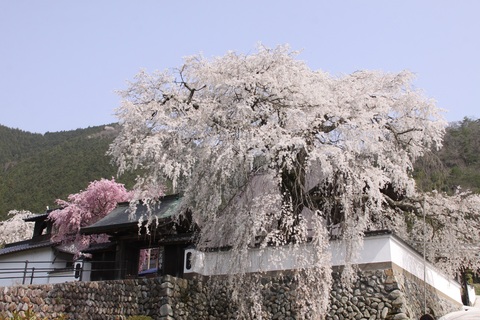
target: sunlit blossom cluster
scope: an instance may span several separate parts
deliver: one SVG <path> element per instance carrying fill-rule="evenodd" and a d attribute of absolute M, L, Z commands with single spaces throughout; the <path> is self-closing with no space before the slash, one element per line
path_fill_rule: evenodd
<path fill-rule="evenodd" d="M 471 203 L 472 195 L 459 194 L 452 197 L 437 193 L 419 194 L 412 177 L 413 163 L 428 150 L 440 148 L 446 124 L 434 102 L 412 87 L 413 76 L 410 72 L 388 73 L 373 71 L 359 71 L 348 75 L 335 77 L 321 71 L 313 71 L 285 46 L 270 49 L 259 46 L 257 53 L 246 55 L 231 52 L 211 60 L 200 56 L 187 57 L 183 66 L 177 69 L 150 73 L 142 70 L 121 94 L 123 101 L 117 112 L 123 130 L 111 146 L 110 152 L 122 172 L 141 168 L 145 174 L 143 182 L 155 184 L 171 181 L 175 190 L 182 192 L 182 209 L 190 211 L 201 230 L 197 247 L 201 249 L 228 248 L 236 252 L 238 258 L 231 261 L 237 271 L 250 247 L 278 246 L 278 261 L 282 260 L 282 246 L 294 246 L 309 242 L 317 248 L 315 259 L 309 261 L 312 267 L 297 271 L 305 290 L 302 308 L 312 314 L 323 314 L 327 308 L 331 266 L 328 254 L 328 240 L 333 236 L 346 242 L 348 259 L 343 278 L 351 279 L 355 272 L 348 262 L 354 259 L 366 230 L 392 229 L 418 248 L 419 239 L 428 239 L 429 259 L 442 261 L 445 270 L 458 269 L 467 259 L 448 258 L 448 248 L 462 247 L 479 236 L 464 234 L 473 221 L 478 224 L 478 198 Z M 245 280 L 232 281 L 232 290 L 246 290 Z M 260 306 L 252 302 L 250 312 L 263 313 Z M 255 285 L 250 285 L 242 297 L 247 301 Z M 453 221 L 458 222 L 455 228 L 444 228 Z M 231 279 L 244 279 L 244 275 L 234 274 Z M 469 257 L 471 264 L 479 262 Z"/>
<path fill-rule="evenodd" d="M 23 220 L 30 217 L 34 216 L 31 212 L 23 210 L 11 210 L 8 214 L 9 218 L 7 220 L 0 222 L 0 245 L 4 245 L 7 244 L 21 241 L 26 240 L 31 238 L 33 234 L 34 224 L 33 222 L 27 222 Z"/>

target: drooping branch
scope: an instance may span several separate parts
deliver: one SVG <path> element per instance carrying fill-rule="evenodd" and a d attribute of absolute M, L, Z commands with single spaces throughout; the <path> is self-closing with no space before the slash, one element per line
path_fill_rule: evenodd
<path fill-rule="evenodd" d="M 401 211 L 414 213 L 419 216 L 423 213 L 420 207 L 419 208 L 419 204 L 421 200 L 412 201 L 412 199 L 395 200 L 389 197 L 390 196 L 385 196 L 384 198 L 386 202 L 390 207 L 392 209 L 400 209 Z"/>
<path fill-rule="evenodd" d="M 409 212 L 414 218 L 420 213 L 417 200 L 423 198 L 416 189 L 411 175 L 412 161 L 441 138 L 444 124 L 438 116 L 436 107 L 420 93 L 408 90 L 411 79 L 410 73 L 390 74 L 366 71 L 338 78 L 319 71 L 313 71 L 284 47 L 271 50 L 263 48 L 250 56 L 232 53 L 210 61 L 201 57 L 189 58 L 180 71 L 159 81 L 157 88 L 141 78 L 133 91 L 149 97 L 159 92 L 172 93 L 165 108 L 160 103 L 133 108 L 127 92 L 119 113 L 125 128 L 110 151 L 122 168 L 141 166 L 150 181 L 162 181 L 167 177 L 176 182 L 182 176 L 183 207 L 190 209 L 194 220 L 202 222 L 198 246 L 202 248 L 228 243 L 238 258 L 234 262 L 242 264 L 254 238 L 261 235 L 271 245 L 302 242 L 309 235 L 316 252 L 315 271 L 308 280 L 328 289 L 329 259 L 323 259 L 328 245 L 328 228 L 341 223 L 348 249 L 353 253 L 361 241 L 363 232 L 374 225 L 371 221 L 379 221 L 383 227 L 394 228 L 406 233 L 417 228 L 401 221 Z M 158 111 L 155 126 L 137 127 L 151 115 L 152 107 Z M 326 303 L 312 311 L 313 318 L 326 313 Z M 304 301 L 309 301 L 308 295 L 320 296 L 306 289 Z M 399 190 L 381 190 L 388 184 L 394 185 Z M 248 301 L 248 296 L 240 295 L 242 303 Z M 328 292 L 322 292 L 322 297 L 328 300 Z M 305 303 L 305 311 L 313 306 Z"/>

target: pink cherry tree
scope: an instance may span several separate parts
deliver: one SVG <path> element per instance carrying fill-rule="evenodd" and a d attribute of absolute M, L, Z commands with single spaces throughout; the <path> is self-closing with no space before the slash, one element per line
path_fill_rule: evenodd
<path fill-rule="evenodd" d="M 51 240 L 72 246 L 76 256 L 79 256 L 80 252 L 89 247 L 90 244 L 108 242 L 108 236 L 104 234 L 87 236 L 80 234 L 80 229 L 98 221 L 112 211 L 119 202 L 129 201 L 132 197 L 131 192 L 127 191 L 124 185 L 116 182 L 114 178 L 110 180 L 101 178 L 103 179 L 91 182 L 86 189 L 78 193 L 69 195 L 67 200 L 58 199 L 57 202 L 61 209 L 50 212 L 49 217 L 54 223 L 54 233 Z"/>

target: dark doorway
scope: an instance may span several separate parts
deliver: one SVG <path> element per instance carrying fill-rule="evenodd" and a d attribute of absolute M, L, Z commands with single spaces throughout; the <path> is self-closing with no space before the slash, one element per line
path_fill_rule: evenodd
<path fill-rule="evenodd" d="M 111 280 L 115 279 L 115 251 L 104 251 L 102 252 L 96 252 L 92 254 L 91 275 L 90 277 L 91 281 L 107 280 Z"/>
<path fill-rule="evenodd" d="M 173 276 L 178 277 L 183 277 L 184 262 L 184 251 L 186 246 L 182 245 L 165 245 L 164 250 L 164 274 Z"/>

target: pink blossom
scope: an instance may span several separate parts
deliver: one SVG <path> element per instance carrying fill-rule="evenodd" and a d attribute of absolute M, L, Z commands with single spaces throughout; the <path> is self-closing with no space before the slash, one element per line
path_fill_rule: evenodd
<path fill-rule="evenodd" d="M 91 182 L 86 189 L 78 193 L 69 195 L 67 200 L 58 199 L 56 202 L 62 209 L 52 211 L 49 215 L 49 219 L 53 220 L 55 230 L 51 240 L 63 243 L 74 244 L 77 255 L 91 244 L 96 243 L 108 242 L 108 235 L 102 235 L 84 236 L 79 233 L 81 228 L 92 224 L 104 217 L 114 209 L 119 202 L 129 201 L 131 197 L 131 193 L 127 191 L 124 185 L 116 182 L 113 177 L 111 180 L 103 179 Z"/>

